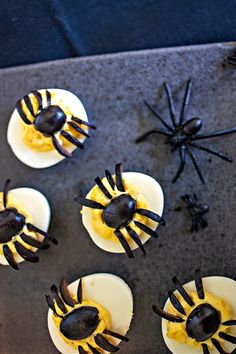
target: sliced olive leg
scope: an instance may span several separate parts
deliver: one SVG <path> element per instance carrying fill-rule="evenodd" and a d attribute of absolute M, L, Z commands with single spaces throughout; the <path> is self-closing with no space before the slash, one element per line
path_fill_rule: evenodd
<path fill-rule="evenodd" d="M 50 309 L 53 311 L 54 315 L 58 316 L 58 317 L 62 318 L 64 316 L 59 315 L 57 312 L 53 301 L 49 295 L 45 295 L 47 303 Z"/>
<path fill-rule="evenodd" d="M 143 231 L 149 235 L 156 238 L 158 237 L 158 234 L 153 230 L 149 227 L 147 225 L 143 224 L 140 222 L 134 220 L 135 225 L 138 227 Z"/>
<path fill-rule="evenodd" d="M 114 352 L 116 352 L 120 349 L 116 346 L 115 346 L 108 341 L 103 335 L 99 334 L 97 334 L 94 338 L 95 342 L 98 346 L 106 351 L 113 353 Z"/>
<path fill-rule="evenodd" d="M 145 249 L 137 233 L 129 226 L 127 226 L 126 229 L 129 234 L 133 240 L 138 246 L 141 250 L 144 256 L 146 254 Z"/>
<path fill-rule="evenodd" d="M 170 314 L 166 312 L 159 307 L 155 305 L 153 305 L 153 311 L 161 317 L 171 322 L 175 322 L 179 323 L 184 322 L 184 318 L 183 320 L 181 317 Z"/>
<path fill-rule="evenodd" d="M 63 300 L 66 304 L 72 307 L 76 304 L 76 302 L 72 297 L 69 292 L 68 287 L 67 289 L 68 285 L 67 282 L 65 278 L 62 278 L 60 282 L 60 293 Z"/>
<path fill-rule="evenodd" d="M 116 181 L 116 185 L 119 191 L 124 192 L 125 192 L 124 183 L 123 185 L 122 170 L 122 164 L 117 164 L 115 167 Z"/>
<path fill-rule="evenodd" d="M 112 189 L 114 190 L 115 188 L 115 183 L 111 174 L 108 170 L 105 170 L 105 174 L 108 182 Z"/>
<path fill-rule="evenodd" d="M 104 195 L 109 199 L 112 199 L 112 196 L 107 189 L 100 178 L 98 176 L 95 180 L 95 182 Z"/>
<path fill-rule="evenodd" d="M 25 124 L 29 125 L 33 124 L 32 123 L 27 117 L 23 110 L 22 104 L 22 100 L 19 100 L 16 104 L 16 110 L 17 110 L 19 115 L 24 122 Z"/>
<path fill-rule="evenodd" d="M 24 247 L 20 242 L 16 241 L 14 243 L 16 250 L 19 254 L 21 257 L 30 262 L 31 262 L 35 263 L 39 261 L 39 257 L 34 253 Z"/>
<path fill-rule="evenodd" d="M 32 231 L 38 233 L 55 244 L 59 243 L 58 242 L 54 237 L 52 237 L 46 232 L 40 229 L 34 225 L 30 223 L 26 223 L 28 224 L 26 225 L 29 231 Z"/>
<path fill-rule="evenodd" d="M 198 268 L 195 272 L 195 285 L 198 295 L 199 299 L 204 299 L 205 297 L 203 285 L 202 281 L 202 277 L 201 272 Z"/>
<path fill-rule="evenodd" d="M 13 254 L 10 249 L 8 245 L 4 244 L 6 245 L 3 245 L 3 253 L 6 259 L 10 266 L 16 270 L 20 269 L 19 268 L 17 263 L 14 258 Z"/>
<path fill-rule="evenodd" d="M 81 278 L 78 285 L 77 294 L 77 299 L 78 303 L 82 303 L 83 299 L 83 291 L 82 282 L 82 278 Z"/>
<path fill-rule="evenodd" d="M 172 291 L 169 291 L 169 298 L 171 303 L 176 310 L 183 315 L 186 315 L 185 311 L 182 305 L 178 299 Z"/>
<path fill-rule="evenodd" d="M 72 153 L 68 151 L 65 149 L 64 148 L 60 143 L 56 137 L 57 136 L 53 136 L 52 138 L 52 142 L 54 147 L 57 151 L 57 152 L 63 156 L 68 158 L 72 157 Z"/>
<path fill-rule="evenodd" d="M 48 249 L 49 247 L 49 245 L 41 242 L 29 236 L 24 233 L 23 232 L 20 236 L 23 241 L 29 245 L 36 248 L 41 249 Z"/>
<path fill-rule="evenodd" d="M 187 292 L 184 288 L 183 286 L 176 277 L 173 277 L 172 280 L 177 290 L 183 298 L 188 304 L 190 306 L 194 306 L 194 302 L 193 301 Z"/>
<path fill-rule="evenodd" d="M 65 306 L 58 293 L 58 290 L 56 286 L 54 285 L 51 286 L 51 290 L 53 297 L 53 298 L 55 301 L 60 310 L 64 313 L 67 313 L 67 310 Z"/>
<path fill-rule="evenodd" d="M 157 214 L 151 211 L 144 209 L 136 209 L 136 211 L 137 213 L 142 215 L 150 219 L 159 223 L 164 226 L 165 224 L 165 223 L 164 219 Z"/>
<path fill-rule="evenodd" d="M 103 331 L 104 334 L 109 335 L 113 337 L 117 338 L 123 341 L 128 342 L 129 340 L 128 338 L 122 335 L 120 335 L 120 334 L 110 330 L 106 329 Z"/>
<path fill-rule="evenodd" d="M 114 232 L 116 236 L 120 242 L 122 246 L 127 254 L 129 258 L 134 258 L 133 252 L 132 251 L 127 241 L 123 235 L 120 230 L 115 230 Z"/>
<path fill-rule="evenodd" d="M 82 135 L 83 135 L 88 138 L 91 136 L 84 130 L 74 122 L 68 122 L 67 124 L 75 130 Z"/>
<path fill-rule="evenodd" d="M 40 92 L 35 90 L 31 92 L 33 93 L 32 94 L 36 97 L 38 104 L 38 111 L 42 110 L 43 106 L 42 105 L 42 96 Z"/>
<path fill-rule="evenodd" d="M 7 206 L 7 199 L 10 186 L 11 180 L 9 179 L 7 179 L 4 185 L 3 194 L 3 203 L 5 209 Z"/>
<path fill-rule="evenodd" d="M 82 143 L 76 138 L 67 132 L 63 130 L 60 133 L 64 138 L 77 147 L 81 149 L 85 148 L 84 147 L 83 143 Z"/>
<path fill-rule="evenodd" d="M 105 207 L 101 204 L 93 200 L 88 199 L 81 197 L 77 197 L 76 196 L 75 201 L 78 203 L 89 208 L 96 209 L 104 209 Z"/>

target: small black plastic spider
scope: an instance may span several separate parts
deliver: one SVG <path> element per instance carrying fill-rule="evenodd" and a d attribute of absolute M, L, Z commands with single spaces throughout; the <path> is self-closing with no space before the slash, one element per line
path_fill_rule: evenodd
<path fill-rule="evenodd" d="M 144 100 L 145 104 L 158 119 L 167 130 L 157 129 L 153 129 L 147 132 L 136 139 L 136 143 L 142 142 L 151 135 L 158 134 L 166 136 L 167 138 L 165 143 L 171 145 L 171 151 L 179 150 L 180 162 L 179 167 L 176 174 L 171 182 L 176 182 L 176 181 L 184 170 L 186 159 L 186 154 L 188 154 L 199 177 L 202 183 L 205 183 L 202 173 L 197 163 L 194 152 L 192 148 L 198 149 L 217 156 L 226 161 L 232 162 L 232 159 L 226 156 L 226 155 L 198 142 L 201 140 L 228 135 L 236 132 L 236 127 L 228 129 L 217 131 L 204 132 L 200 134 L 196 134 L 201 130 L 203 123 L 201 118 L 193 118 L 186 120 L 185 117 L 186 110 L 189 104 L 192 85 L 191 80 L 188 80 L 180 113 L 179 120 L 177 121 L 174 109 L 172 94 L 168 84 L 164 82 L 164 86 L 167 96 L 172 126 L 165 122 L 161 116 L 157 113 L 151 105 Z"/>
<path fill-rule="evenodd" d="M 11 267 L 17 270 L 19 269 L 18 265 L 16 261 L 9 245 L 14 246 L 18 254 L 27 261 L 32 262 L 39 262 L 39 257 L 35 253 L 25 248 L 24 243 L 38 249 L 46 249 L 50 246 L 38 240 L 33 238 L 25 232 L 26 230 L 31 231 L 37 233 L 56 244 L 58 243 L 56 239 L 52 237 L 46 232 L 38 228 L 32 224 L 26 222 L 26 218 L 23 214 L 19 213 L 17 209 L 12 207 L 7 207 L 8 195 L 10 183 L 10 178 L 5 183 L 4 187 L 3 196 L 3 205 L 4 209 L 0 211 L 0 244 L 2 248 L 4 256 Z"/>
<path fill-rule="evenodd" d="M 221 317 L 221 312 L 205 300 L 205 293 L 200 270 L 195 270 L 195 285 L 198 297 L 203 302 L 197 306 L 191 297 L 184 287 L 176 277 L 172 279 L 176 290 L 179 292 L 180 297 L 176 296 L 173 291 L 169 291 L 169 299 L 173 307 L 178 311 L 179 315 L 175 315 L 165 311 L 159 306 L 153 304 L 153 311 L 161 317 L 168 321 L 176 323 L 176 332 L 178 332 L 178 324 L 185 323 L 185 328 L 187 336 L 193 339 L 197 342 L 201 343 L 203 354 L 210 354 L 207 342 L 209 339 L 220 354 L 229 354 L 223 348 L 218 340 L 212 336 L 216 334 L 224 340 L 230 343 L 236 344 L 236 337 L 228 334 L 224 331 L 224 328 L 236 325 L 236 320 L 232 319 L 222 322 Z M 189 315 L 187 315 L 182 303 L 187 304 L 188 308 L 192 309 Z M 235 348 L 231 354 L 236 354 L 236 349 Z"/>
<path fill-rule="evenodd" d="M 43 101 L 42 96 L 40 92 L 35 90 L 25 96 L 17 102 L 16 107 L 18 113 L 25 124 L 30 125 L 34 124 L 34 128 L 46 137 L 51 138 L 54 148 L 62 155 L 66 157 L 71 157 L 72 153 L 64 148 L 57 138 L 56 134 L 61 134 L 64 138 L 72 144 L 81 149 L 85 146 L 74 136 L 63 129 L 66 124 L 71 128 L 73 128 L 77 133 L 81 134 L 86 137 L 89 137 L 89 135 L 85 130 L 80 127 L 80 125 L 88 127 L 92 129 L 96 129 L 96 127 L 90 123 L 83 120 L 77 117 L 72 116 L 70 121 L 68 121 L 68 118 L 60 106 L 51 104 L 51 94 L 49 90 L 46 90 L 47 105 L 43 108 Z M 29 120 L 23 108 L 23 102 L 34 119 L 33 122 Z M 29 95 L 33 95 L 37 100 L 38 105 L 37 109 L 33 106 Z"/>
<path fill-rule="evenodd" d="M 93 354 L 102 354 L 95 347 L 90 344 L 87 340 L 92 338 L 98 347 L 108 352 L 117 352 L 119 348 L 111 343 L 106 337 L 113 337 L 128 342 L 128 338 L 120 334 L 106 328 L 101 332 L 97 329 L 100 321 L 100 314 L 98 308 L 94 306 L 89 306 L 84 304 L 82 284 L 82 280 L 81 278 L 77 290 L 77 301 L 73 298 L 69 291 L 67 282 L 65 278 L 62 278 L 60 284 L 60 293 L 55 285 L 51 285 L 52 298 L 48 295 L 46 295 L 46 300 L 49 307 L 53 312 L 53 315 L 60 318 L 60 325 L 59 329 L 63 336 L 73 342 L 76 341 L 83 341 L 89 348 Z M 78 345 L 78 354 L 88 354 L 87 350 L 84 349 L 82 345 Z M 95 335 L 94 332 L 98 332 Z"/>
<path fill-rule="evenodd" d="M 191 231 L 191 232 L 195 231 L 198 232 L 199 226 L 203 229 L 207 227 L 208 223 L 204 216 L 209 210 L 209 208 L 207 204 L 200 204 L 197 197 L 195 193 L 191 196 L 188 194 L 186 194 L 180 198 L 186 203 L 187 209 L 191 217 L 192 222 Z M 180 208 L 175 208 L 176 211 L 180 210 Z"/>
<path fill-rule="evenodd" d="M 228 63 L 234 66 L 236 66 L 236 51 L 233 55 L 228 57 Z"/>

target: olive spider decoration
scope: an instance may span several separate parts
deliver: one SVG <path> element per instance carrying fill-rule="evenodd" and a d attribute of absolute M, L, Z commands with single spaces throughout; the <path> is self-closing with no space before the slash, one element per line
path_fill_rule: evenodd
<path fill-rule="evenodd" d="M 153 305 L 153 311 L 162 318 L 176 325 L 176 333 L 178 333 L 178 328 L 184 328 L 187 336 L 201 345 L 202 351 L 203 354 L 210 354 L 209 340 L 220 354 L 230 354 L 224 350 L 218 338 L 219 338 L 233 344 L 236 344 L 236 337 L 233 336 L 227 333 L 229 328 L 236 325 L 236 320 L 230 318 L 226 320 L 222 321 L 222 315 L 220 311 L 214 307 L 211 303 L 206 300 L 207 294 L 204 289 L 200 270 L 195 270 L 195 279 L 196 297 L 193 301 L 192 293 L 188 292 L 176 277 L 173 277 L 173 283 L 179 295 L 176 295 L 173 291 L 169 291 L 169 300 L 178 315 L 168 312 L 164 311 L 158 305 Z M 231 354 L 236 353 L 236 349 L 235 348 Z M 195 304 L 195 302 L 199 302 L 199 304 Z"/>
<path fill-rule="evenodd" d="M 235 133 L 236 131 L 236 127 L 228 129 L 216 131 L 210 131 L 199 133 L 202 127 L 203 123 L 202 119 L 198 118 L 185 119 L 186 110 L 189 104 L 190 97 L 192 86 L 192 81 L 188 79 L 178 121 L 176 118 L 176 114 L 174 109 L 172 93 L 168 84 L 164 82 L 164 86 L 167 96 L 172 126 L 166 122 L 154 109 L 148 102 L 144 101 L 144 103 L 166 129 L 153 129 L 145 133 L 136 139 L 136 143 L 139 143 L 145 140 L 150 136 L 155 134 L 162 135 L 166 137 L 165 143 L 171 146 L 171 152 L 178 150 L 179 154 L 180 162 L 178 169 L 172 181 L 173 183 L 177 181 L 184 169 L 187 155 L 189 156 L 198 175 L 203 185 L 205 182 L 203 175 L 198 165 L 193 149 L 197 149 L 216 156 L 228 162 L 232 162 L 232 159 L 225 154 L 203 144 L 199 141 L 212 138 L 219 137 Z"/>
<path fill-rule="evenodd" d="M 71 157 L 72 153 L 64 148 L 58 139 L 59 135 L 60 135 L 70 143 L 83 150 L 84 145 L 77 138 L 67 131 L 63 129 L 66 125 L 76 132 L 86 137 L 90 137 L 88 133 L 80 125 L 93 129 L 97 129 L 94 125 L 77 117 L 73 116 L 69 118 L 59 105 L 52 104 L 52 99 L 50 91 L 46 89 L 46 99 L 47 103 L 44 107 L 43 102 L 42 94 L 38 91 L 35 90 L 25 96 L 17 102 L 16 107 L 18 113 L 25 124 L 29 125 L 33 124 L 35 129 L 41 133 L 44 137 L 51 138 L 54 147 L 58 152 L 60 154 L 65 157 Z M 33 118 L 33 121 L 29 120 L 24 110 L 23 103 L 27 109 L 30 113 Z M 30 95 L 36 98 L 37 104 L 37 108 L 33 107 L 31 100 Z"/>
<path fill-rule="evenodd" d="M 46 249 L 50 246 L 34 238 L 27 234 L 27 231 L 35 232 L 41 235 L 55 244 L 57 244 L 57 240 L 49 235 L 48 233 L 42 230 L 30 223 L 26 223 L 26 218 L 23 214 L 19 213 L 17 209 L 13 207 L 8 207 L 8 194 L 11 180 L 9 178 L 5 183 L 3 193 L 3 205 L 4 209 L 0 211 L 0 242 L 4 256 L 11 267 L 17 270 L 19 269 L 18 265 L 15 259 L 14 260 L 14 255 L 11 249 L 13 247 L 20 256 L 27 261 L 35 263 L 39 261 L 39 257 L 33 252 L 25 247 L 23 243 L 25 243 L 37 249 Z"/>
<path fill-rule="evenodd" d="M 157 238 L 158 236 L 157 232 L 147 225 L 139 221 L 134 217 L 138 214 L 147 218 L 164 226 L 165 222 L 163 218 L 156 213 L 149 210 L 137 207 L 137 200 L 132 196 L 126 192 L 122 174 L 122 164 L 117 164 L 115 168 L 115 176 L 112 176 L 108 170 L 105 171 L 106 180 L 109 187 L 107 188 L 101 179 L 98 176 L 95 181 L 98 187 L 107 199 L 107 203 L 105 205 L 100 203 L 97 201 L 81 197 L 76 197 L 75 201 L 84 206 L 93 209 L 98 209 L 102 210 L 102 220 L 109 228 L 114 229 L 114 234 L 130 259 L 135 257 L 128 242 L 122 231 L 126 230 L 129 236 L 140 249 L 145 256 L 145 249 L 139 236 L 130 223 L 133 222 L 138 229 L 152 237 Z"/>
<path fill-rule="evenodd" d="M 199 226 L 203 229 L 207 227 L 208 225 L 205 215 L 209 210 L 209 206 L 207 204 L 203 204 L 199 203 L 198 199 L 196 194 L 194 192 L 193 196 L 186 194 L 180 198 L 185 202 L 185 203 L 192 222 L 191 228 L 191 232 L 195 231 L 198 232 L 199 228 Z M 176 211 L 180 210 L 181 209 L 177 208 Z"/>
<path fill-rule="evenodd" d="M 46 300 L 49 307 L 52 310 L 55 317 L 60 319 L 59 324 L 59 329 L 61 333 L 67 340 L 75 342 L 76 341 L 82 341 L 83 345 L 79 344 L 78 349 L 79 354 L 87 354 L 91 352 L 94 354 L 101 354 L 101 352 L 95 348 L 98 347 L 108 352 L 117 352 L 119 348 L 110 342 L 109 338 L 111 337 L 128 342 L 128 338 L 118 333 L 106 328 L 104 328 L 101 333 L 98 327 L 101 320 L 99 310 L 95 303 L 92 305 L 87 305 L 88 301 L 83 299 L 83 287 L 82 279 L 80 279 L 77 290 L 77 298 L 72 296 L 69 291 L 67 282 L 65 278 L 62 278 L 60 284 L 60 292 L 55 285 L 51 286 L 52 297 L 46 294 Z M 85 345 L 89 350 L 84 349 Z M 95 343 L 91 346 L 91 341 Z"/>

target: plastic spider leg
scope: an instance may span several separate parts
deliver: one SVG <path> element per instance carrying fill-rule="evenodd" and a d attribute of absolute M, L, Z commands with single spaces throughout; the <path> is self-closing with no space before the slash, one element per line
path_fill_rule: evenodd
<path fill-rule="evenodd" d="M 42 110 L 43 107 L 42 102 L 42 96 L 40 92 L 35 90 L 33 91 L 32 92 L 32 93 L 35 97 L 37 99 L 38 105 L 38 111 Z"/>
<path fill-rule="evenodd" d="M 146 254 L 145 249 L 137 233 L 129 226 L 127 226 L 126 229 L 132 239 L 138 246 L 142 252 L 144 256 Z"/>
<path fill-rule="evenodd" d="M 186 147 L 187 146 L 183 145 L 179 147 L 179 152 L 180 162 L 179 167 L 172 181 L 172 183 L 175 183 L 182 173 L 184 169 L 186 160 Z"/>
<path fill-rule="evenodd" d="M 63 130 L 60 133 L 64 138 L 72 144 L 81 149 L 85 148 L 84 147 L 83 143 L 82 143 L 76 138 L 74 136 Z"/>
<path fill-rule="evenodd" d="M 72 153 L 68 151 L 65 149 L 64 148 L 60 143 L 55 135 L 52 138 L 52 142 L 54 147 L 57 151 L 57 152 L 63 156 L 68 158 L 72 157 Z"/>
<path fill-rule="evenodd" d="M 145 140 L 150 136 L 154 134 L 158 134 L 163 135 L 170 137 L 171 135 L 171 134 L 165 131 L 158 129 L 155 129 L 151 130 L 143 134 L 134 141 L 137 143 L 139 143 Z"/>
<path fill-rule="evenodd" d="M 198 221 L 199 219 L 199 223 L 202 229 L 206 228 L 208 225 L 207 221 L 205 220 L 206 219 L 201 216 L 199 216 Z"/>
<path fill-rule="evenodd" d="M 198 226 L 197 221 L 195 217 L 192 217 L 192 221 L 191 232 L 197 231 L 196 232 L 198 231 Z"/>
<path fill-rule="evenodd" d="M 171 91 L 169 85 L 166 83 L 164 83 L 164 87 L 167 95 L 169 111 L 170 111 L 170 115 L 173 126 L 175 127 L 177 126 L 176 121 L 175 113 L 174 108 L 173 99 Z"/>
<path fill-rule="evenodd" d="M 236 56 L 230 56 L 232 57 L 228 57 L 228 63 L 234 65 L 236 65 Z"/>
<path fill-rule="evenodd" d="M 189 104 L 191 94 L 192 86 L 192 82 L 190 78 L 187 82 L 185 90 L 184 98 L 183 101 L 180 113 L 179 121 L 179 125 L 180 125 L 184 122 L 185 118 L 185 114 Z"/>
<path fill-rule="evenodd" d="M 164 126 L 171 132 L 173 132 L 174 129 L 165 122 L 154 109 L 145 99 L 144 102 L 144 103 L 154 115 L 155 116 L 156 116 L 163 126 Z"/>
<path fill-rule="evenodd" d="M 9 179 L 7 179 L 4 185 L 3 194 L 3 204 L 5 209 L 7 206 L 7 200 L 8 194 L 10 187 L 11 180 Z"/>
<path fill-rule="evenodd" d="M 187 152 L 189 155 L 191 159 L 197 173 L 202 183 L 205 184 L 205 181 L 200 169 L 198 165 L 194 154 L 190 147 L 188 149 L 187 147 Z"/>
<path fill-rule="evenodd" d="M 205 139 L 217 137 L 219 137 L 235 133 L 236 131 L 236 127 L 234 127 L 227 129 L 218 131 L 208 132 L 203 133 L 195 136 L 193 137 L 192 138 L 193 141 Z"/>
<path fill-rule="evenodd" d="M 210 148 L 199 143 L 191 143 L 190 146 L 191 146 L 198 149 L 202 151 L 204 151 L 213 155 L 219 157 L 224 160 L 228 162 L 232 162 L 233 161 L 232 158 L 229 157 L 221 152 L 219 152 L 215 150 L 212 148 Z"/>

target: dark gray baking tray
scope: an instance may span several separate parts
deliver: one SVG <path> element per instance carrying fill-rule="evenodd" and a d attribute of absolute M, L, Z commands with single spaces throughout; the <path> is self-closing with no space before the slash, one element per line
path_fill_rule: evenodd
<path fill-rule="evenodd" d="M 58 353 L 50 339 L 47 327 L 47 307 L 44 296 L 54 282 L 58 283 L 63 274 L 71 281 L 89 273 L 109 271 L 124 278 L 133 290 L 135 305 L 134 318 L 129 332 L 130 342 L 122 346 L 121 352 L 128 354 L 156 354 L 168 352 L 161 335 L 160 320 L 152 311 L 151 306 L 156 302 L 164 304 L 168 290 L 172 287 L 171 279 L 174 274 L 183 282 L 191 280 L 195 269 L 200 266 L 204 275 L 224 275 L 235 278 L 236 252 L 235 234 L 236 226 L 236 176 L 235 163 L 231 164 L 201 152 L 196 153 L 208 183 L 203 187 L 189 162 L 180 180 L 175 184 L 170 183 L 178 164 L 178 158 L 170 153 L 162 138 L 153 138 L 139 145 L 134 145 L 134 139 L 141 133 L 158 123 L 143 104 L 144 97 L 151 103 L 157 103 L 164 116 L 168 115 L 162 83 L 168 81 L 176 96 L 177 106 L 182 97 L 185 81 L 191 76 L 193 80 L 193 93 L 187 117 L 198 116 L 203 119 L 205 129 L 219 129 L 236 125 L 236 70 L 226 63 L 227 56 L 232 53 L 235 43 L 230 43 L 145 51 L 67 60 L 1 70 L 0 75 L 1 88 L 0 105 L 1 128 L 0 135 L 1 146 L 0 155 L 0 186 L 9 176 L 16 186 L 28 186 L 37 188 L 47 196 L 52 208 L 52 219 L 50 232 L 59 239 L 59 245 L 39 252 L 40 260 L 39 264 L 22 263 L 18 272 L 4 266 L 0 267 L 1 286 L 0 299 L 0 353 L 38 354 Z M 112 254 L 102 251 L 91 241 L 81 222 L 80 208 L 72 199 L 79 193 L 86 194 L 93 184 L 94 178 L 98 175 L 102 176 L 106 167 L 112 171 L 116 162 L 123 162 L 125 170 L 143 172 L 151 175 L 159 181 L 165 192 L 165 208 L 164 215 L 168 226 L 159 228 L 160 239 L 149 241 L 146 245 L 146 259 L 136 250 L 134 260 L 128 259 L 126 255 Z M 65 160 L 56 166 L 42 170 L 31 169 L 16 159 L 6 142 L 6 131 L 9 117 L 17 100 L 32 89 L 54 87 L 67 89 L 78 95 L 82 100 L 90 117 L 98 127 L 91 140 L 87 142 L 84 151 L 77 150 L 72 160 Z M 195 191 L 210 207 L 208 228 L 194 235 L 189 232 L 190 222 L 185 212 L 173 212 L 174 208 L 179 205 L 180 195 Z M 235 135 L 214 141 L 216 147 L 234 156 L 236 146 Z"/>

